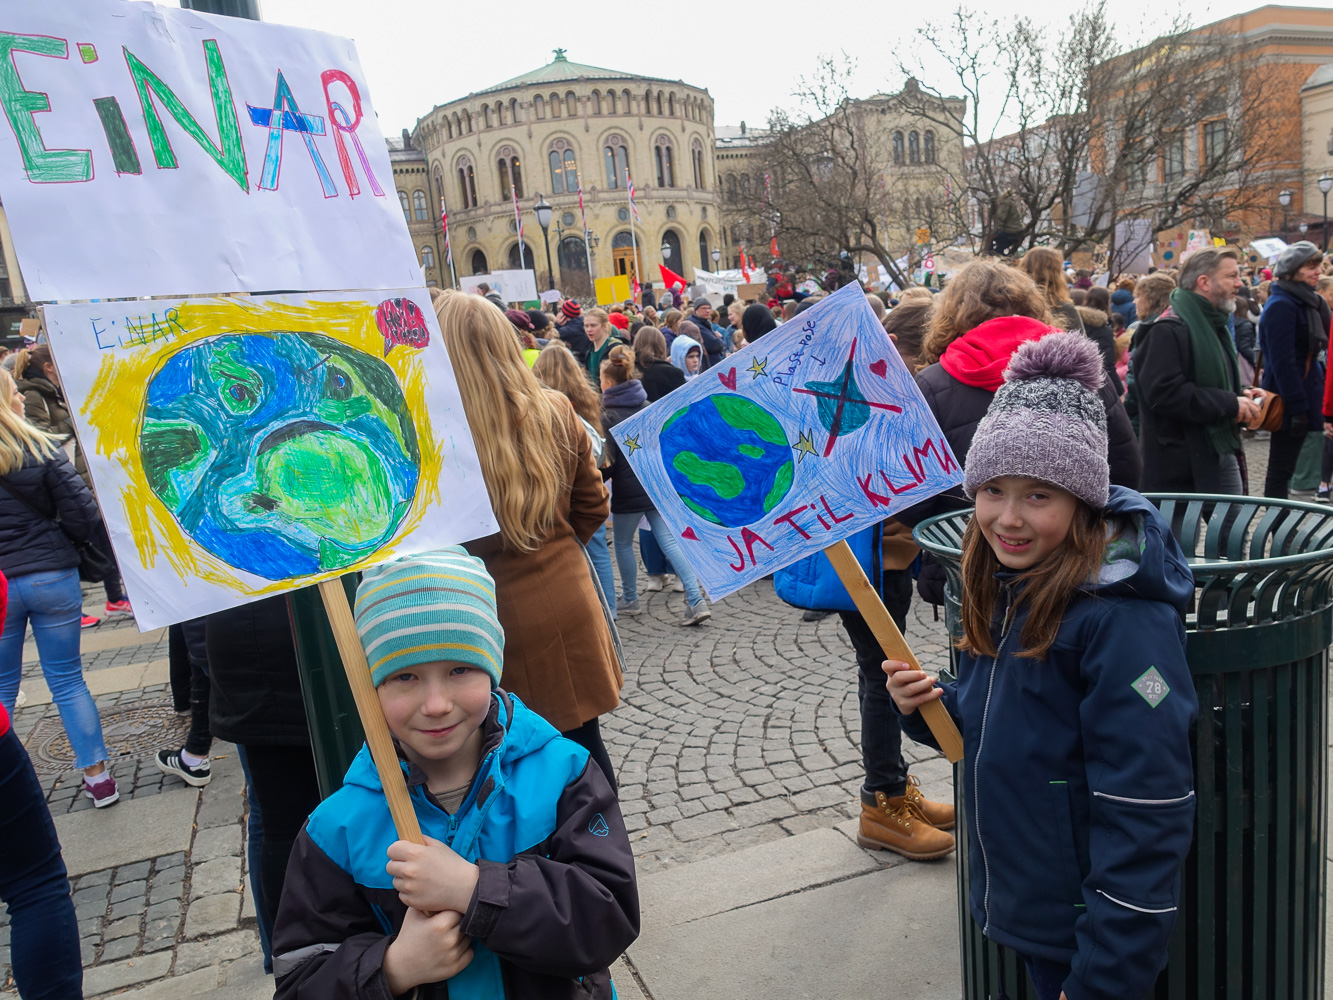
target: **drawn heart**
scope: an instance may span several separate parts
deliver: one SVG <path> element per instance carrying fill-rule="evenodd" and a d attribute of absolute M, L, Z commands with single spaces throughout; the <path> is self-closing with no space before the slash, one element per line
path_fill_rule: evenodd
<path fill-rule="evenodd" d="M 682 537 L 691 540 L 699 540 L 697 535 L 692 527 L 687 527 L 682 533 Z"/>
<path fill-rule="evenodd" d="M 736 370 L 733 366 L 726 375 L 719 373 L 718 377 L 721 383 L 729 389 L 735 391 L 737 376 Z"/>
<path fill-rule="evenodd" d="M 885 359 L 880 359 L 871 363 L 869 366 L 870 371 L 881 378 L 886 378 L 887 366 Z"/>

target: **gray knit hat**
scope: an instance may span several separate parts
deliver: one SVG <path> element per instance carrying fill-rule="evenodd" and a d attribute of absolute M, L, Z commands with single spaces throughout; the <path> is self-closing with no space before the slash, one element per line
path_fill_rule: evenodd
<path fill-rule="evenodd" d="M 1003 475 L 1038 479 L 1063 488 L 1099 510 L 1107 506 L 1109 491 L 1106 409 L 1098 394 L 1105 378 L 1098 348 L 1082 332 L 1059 332 L 1021 344 L 1012 357 L 1001 384 L 977 430 L 965 460 L 965 491 L 971 499 L 986 482 Z"/>
<path fill-rule="evenodd" d="M 1279 256 L 1273 270 L 1274 276 L 1280 279 L 1292 277 L 1302 267 L 1311 260 L 1315 258 L 1322 258 L 1322 251 L 1311 242 L 1303 240 L 1290 245 Z"/>

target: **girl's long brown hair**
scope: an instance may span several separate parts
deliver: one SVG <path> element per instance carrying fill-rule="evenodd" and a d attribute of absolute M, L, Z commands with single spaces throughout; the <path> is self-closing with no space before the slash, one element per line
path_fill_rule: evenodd
<path fill-rule="evenodd" d="M 540 352 L 532 370 L 539 381 L 547 387 L 563 394 L 569 399 L 578 415 L 598 429 L 602 429 L 600 396 L 590 383 L 587 371 L 578 361 L 563 341 L 552 339 Z"/>
<path fill-rule="evenodd" d="M 1017 596 L 1011 613 L 1026 604 L 1029 614 L 1019 637 L 1020 657 L 1044 660 L 1056 636 L 1071 597 L 1100 565 L 1107 540 L 1104 515 L 1079 501 L 1065 542 L 1048 557 L 1013 579 Z M 990 630 L 1001 585 L 995 574 L 1004 569 L 973 516 L 965 532 L 962 550 L 962 634 L 955 647 L 976 656 L 998 656 Z"/>
<path fill-rule="evenodd" d="M 1029 275 L 1041 290 L 1049 305 L 1054 306 L 1071 301 L 1070 295 L 1064 271 L 1062 255 L 1050 248 L 1039 247 L 1029 250 L 1020 260 L 1018 266 Z"/>
<path fill-rule="evenodd" d="M 919 362 L 921 368 L 935 363 L 954 340 L 988 320 L 1008 316 L 1030 317 L 1049 324 L 1051 320 L 1050 310 L 1042 293 L 1030 277 L 1016 267 L 993 259 L 978 259 L 967 264 L 951 279 L 943 292 L 937 296 L 928 331 L 923 341 Z"/>

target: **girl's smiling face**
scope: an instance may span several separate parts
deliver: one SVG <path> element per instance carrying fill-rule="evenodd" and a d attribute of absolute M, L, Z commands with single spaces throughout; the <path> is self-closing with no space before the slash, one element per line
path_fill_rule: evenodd
<path fill-rule="evenodd" d="M 686 353 L 685 363 L 687 371 L 692 374 L 697 374 L 699 368 L 700 352 L 698 348 L 692 348 Z"/>
<path fill-rule="evenodd" d="M 977 525 L 1002 565 L 1011 570 L 1025 570 L 1038 564 L 1062 545 L 1068 536 L 1079 501 L 1074 495 L 1060 488 L 1036 479 L 1006 476 L 988 481 L 975 495 Z"/>

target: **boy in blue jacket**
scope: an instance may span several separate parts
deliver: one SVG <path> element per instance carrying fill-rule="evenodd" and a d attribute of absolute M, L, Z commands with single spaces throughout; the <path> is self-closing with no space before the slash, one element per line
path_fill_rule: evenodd
<path fill-rule="evenodd" d="M 313 812 L 293 849 L 273 937 L 276 1000 L 386 1000 L 398 996 L 446 995 L 452 1000 L 491 998 L 615 998 L 608 967 L 638 935 L 639 917 L 633 857 L 615 795 L 588 753 L 500 688 L 504 636 L 497 616 L 493 582 L 481 561 L 453 547 L 395 560 L 367 571 L 357 591 L 355 617 L 382 708 L 397 748 L 426 847 L 398 840 L 370 753 L 363 747 L 348 771 L 344 785 Z M 438 993 L 418 987 L 446 983 Z"/>

